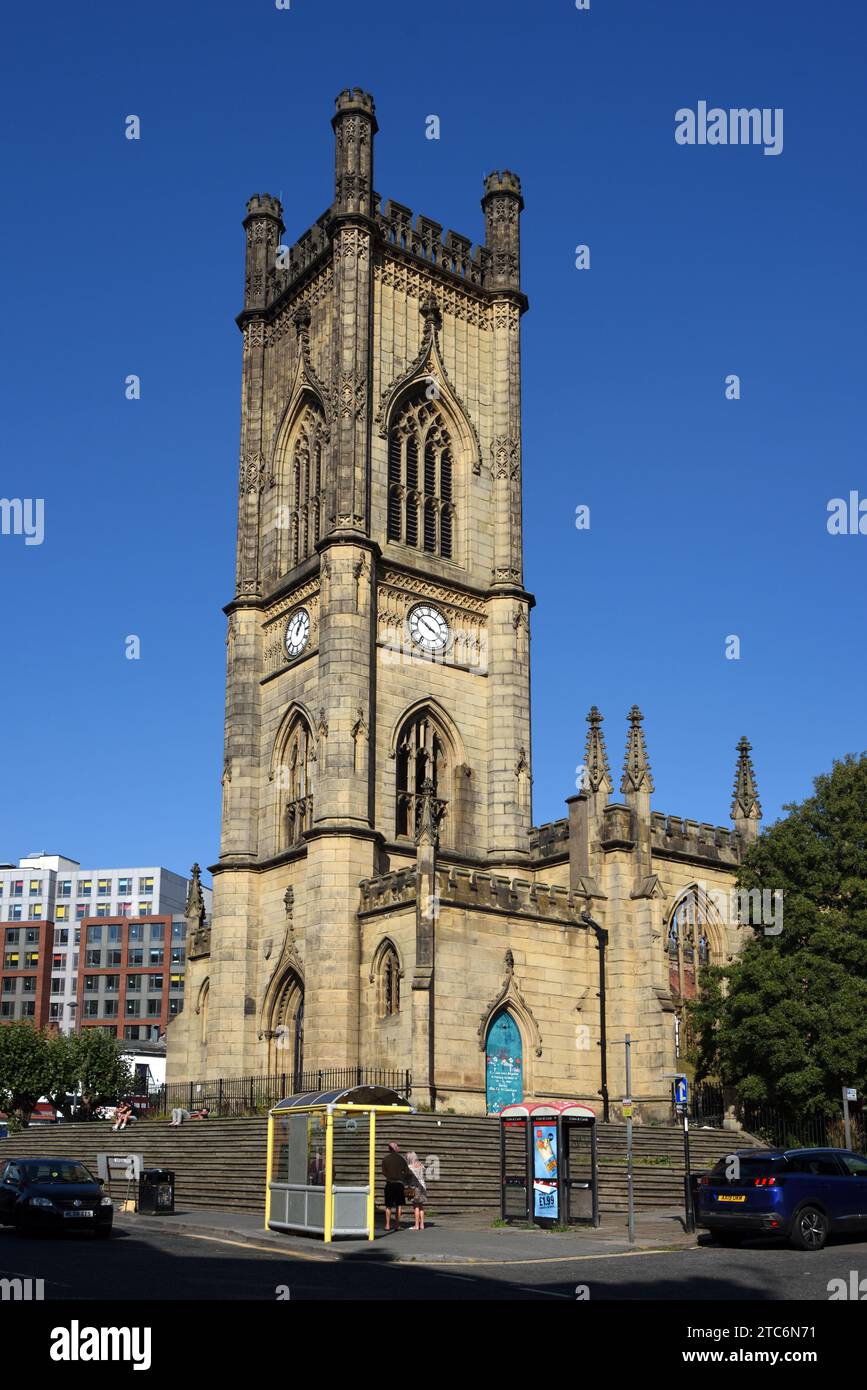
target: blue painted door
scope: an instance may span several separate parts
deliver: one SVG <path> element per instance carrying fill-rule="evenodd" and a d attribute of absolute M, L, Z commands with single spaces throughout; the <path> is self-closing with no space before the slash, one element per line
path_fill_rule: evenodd
<path fill-rule="evenodd" d="M 488 1113 L 498 1114 L 506 1105 L 520 1102 L 523 1098 L 522 1042 L 516 1022 L 505 1009 L 494 1017 L 489 1028 L 486 1043 L 486 1101 Z"/>

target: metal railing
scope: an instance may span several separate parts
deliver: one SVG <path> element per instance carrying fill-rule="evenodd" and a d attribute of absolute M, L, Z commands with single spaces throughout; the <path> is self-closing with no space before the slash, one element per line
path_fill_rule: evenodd
<path fill-rule="evenodd" d="M 359 1067 L 331 1068 L 240 1077 L 166 1083 L 150 1092 L 149 1105 L 151 1113 L 166 1113 L 177 1107 L 193 1110 L 207 1107 L 213 1117 L 262 1113 L 290 1094 L 338 1090 L 356 1086 L 379 1086 L 397 1091 L 408 1099 L 411 1094 L 411 1071 Z"/>

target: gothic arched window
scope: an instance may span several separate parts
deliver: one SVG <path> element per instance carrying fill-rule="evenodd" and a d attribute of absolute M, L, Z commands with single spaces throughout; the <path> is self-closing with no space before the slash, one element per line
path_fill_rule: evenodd
<path fill-rule="evenodd" d="M 451 440 L 441 412 L 435 402 L 424 397 L 409 402 L 391 425 L 388 442 L 388 491 L 387 538 L 447 559 L 453 558 L 455 519 L 453 495 L 453 462 Z"/>
<path fill-rule="evenodd" d="M 378 962 L 376 972 L 377 998 L 377 1014 L 380 1019 L 395 1016 L 400 1011 L 400 963 L 396 949 L 391 941 L 387 940 L 381 944 L 378 953 Z"/>
<path fill-rule="evenodd" d="M 288 523 L 288 544 L 287 567 L 292 568 L 312 554 L 321 535 L 325 450 L 325 425 L 321 411 L 308 404 L 304 409 L 295 432 L 288 465 L 286 492 L 288 503 L 286 519 Z"/>
<path fill-rule="evenodd" d="M 429 779 L 433 785 L 433 797 L 441 803 L 443 791 L 447 789 L 447 746 L 445 738 L 429 711 L 423 710 L 414 714 L 402 727 L 396 746 L 396 834 L 413 837 L 417 828 L 418 808 L 424 782 Z"/>
<path fill-rule="evenodd" d="M 697 998 L 699 993 L 701 970 L 712 962 L 711 940 L 717 920 L 711 916 L 712 910 L 703 892 L 694 887 L 686 890 L 675 904 L 670 917 L 665 948 L 668 962 L 670 992 L 678 1007 L 685 1001 Z M 681 1053 L 690 1041 L 681 1035 Z M 681 1018 L 681 1029 L 685 1021 Z"/>
<path fill-rule="evenodd" d="M 280 842 L 277 850 L 289 848 L 300 841 L 304 832 L 312 827 L 313 796 L 312 791 L 312 776 L 315 751 L 312 731 L 305 717 L 298 712 L 292 719 L 284 741 L 278 767 L 278 791 L 280 814 Z"/>

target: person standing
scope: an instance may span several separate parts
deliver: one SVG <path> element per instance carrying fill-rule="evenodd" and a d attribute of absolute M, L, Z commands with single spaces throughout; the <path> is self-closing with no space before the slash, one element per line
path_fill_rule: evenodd
<path fill-rule="evenodd" d="M 413 1182 L 411 1199 L 414 1211 L 414 1230 L 424 1230 L 424 1217 L 427 1200 L 424 1165 L 415 1151 L 408 1151 L 406 1157 L 407 1164 L 413 1177 Z"/>
<path fill-rule="evenodd" d="M 395 1229 L 400 1229 L 402 1208 L 406 1201 L 406 1187 L 412 1183 L 413 1176 L 404 1157 L 401 1153 L 396 1142 L 390 1141 L 381 1166 L 385 1182 L 384 1204 L 385 1210 L 386 1232 L 391 1231 L 391 1215 L 393 1210 L 395 1219 Z"/>

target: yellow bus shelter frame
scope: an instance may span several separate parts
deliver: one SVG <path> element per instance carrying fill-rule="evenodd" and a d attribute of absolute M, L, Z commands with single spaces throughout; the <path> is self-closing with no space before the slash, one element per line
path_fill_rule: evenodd
<path fill-rule="evenodd" d="M 274 1145 L 274 1117 L 296 1114 L 326 1113 L 324 1243 L 332 1242 L 334 1205 L 333 1194 L 333 1116 L 342 1112 L 367 1114 L 369 1118 L 367 1221 L 369 1241 L 374 1239 L 375 1198 L 376 1118 L 378 1114 L 392 1115 L 402 1113 L 412 1113 L 412 1107 L 406 1104 L 379 1105 L 345 1102 L 313 1103 L 309 1105 L 299 1106 L 274 1107 L 269 1113 L 267 1139 L 265 1215 L 265 1228 L 270 1228 L 271 1193 L 271 1179 Z"/>

